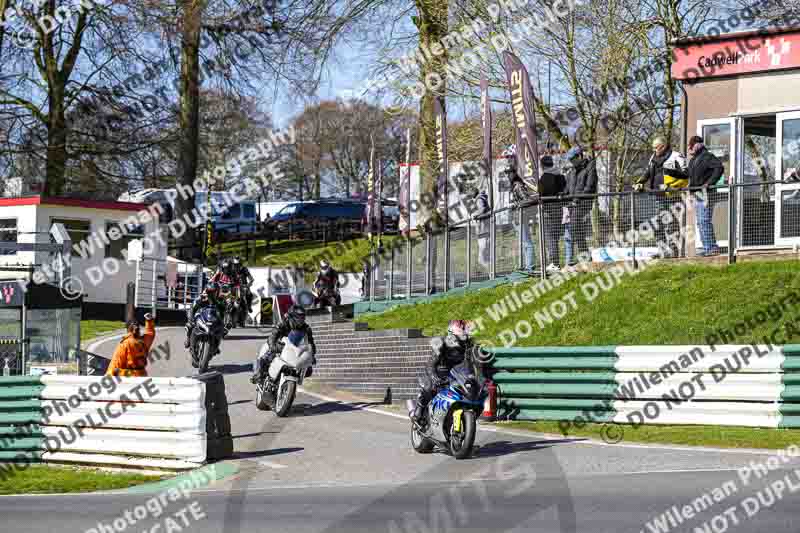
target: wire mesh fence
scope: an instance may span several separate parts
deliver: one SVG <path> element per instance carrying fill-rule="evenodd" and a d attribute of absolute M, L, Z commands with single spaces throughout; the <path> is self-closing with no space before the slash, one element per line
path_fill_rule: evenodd
<path fill-rule="evenodd" d="M 461 287 L 521 271 L 543 277 L 556 270 L 576 265 L 578 261 L 600 262 L 633 260 L 654 257 L 685 257 L 727 255 L 735 262 L 735 251 L 756 248 L 800 245 L 800 183 L 771 182 L 739 184 L 707 189 L 611 193 L 573 198 L 543 198 L 537 203 L 503 209 L 489 215 L 471 219 L 434 234 L 395 242 L 393 265 L 387 267 L 385 258 L 376 262 L 375 299 L 413 297 Z"/>

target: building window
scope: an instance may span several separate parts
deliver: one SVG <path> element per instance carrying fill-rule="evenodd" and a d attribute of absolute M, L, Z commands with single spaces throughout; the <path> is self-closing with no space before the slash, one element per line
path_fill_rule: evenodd
<path fill-rule="evenodd" d="M 127 251 L 128 243 L 135 240 L 144 238 L 144 231 L 142 225 L 128 231 L 125 226 L 115 222 L 107 222 L 106 227 L 106 234 L 110 242 L 105 248 L 105 253 L 106 257 L 111 257 L 120 260 L 126 259 L 123 255 L 123 251 Z"/>
<path fill-rule="evenodd" d="M 83 220 L 67 219 L 53 218 L 51 221 L 51 226 L 58 223 L 63 224 L 72 242 L 72 257 L 80 257 L 80 254 L 76 250 L 76 245 L 82 241 L 88 239 L 91 230 L 89 221 Z"/>
<path fill-rule="evenodd" d="M 0 219 L 0 242 L 17 242 L 17 238 L 18 232 L 16 219 Z M 17 252 L 9 250 L 4 250 L 0 249 L 0 255 L 13 255 Z"/>

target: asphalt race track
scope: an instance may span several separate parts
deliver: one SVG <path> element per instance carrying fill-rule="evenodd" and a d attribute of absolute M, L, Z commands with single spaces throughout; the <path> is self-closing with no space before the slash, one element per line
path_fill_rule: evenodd
<path fill-rule="evenodd" d="M 478 428 L 478 449 L 472 459 L 457 461 L 443 453 L 419 455 L 410 448 L 407 422 L 402 416 L 377 412 L 374 406 L 330 400 L 317 395 L 299 394 L 291 416 L 283 420 L 254 408 L 250 367 L 265 334 L 249 329 L 233 331 L 223 344 L 223 353 L 212 361 L 212 368 L 225 374 L 236 452 L 236 473 L 191 493 L 190 498 L 171 501 L 157 511 L 151 506 L 145 518 L 120 519 L 126 511 L 156 499 L 162 492 L 40 496 L 0 497 L 1 531 L 12 533 L 57 531 L 74 533 L 107 531 L 156 532 L 398 532 L 571 532 L 608 533 L 665 531 L 797 532 L 800 528 L 797 506 L 800 479 L 793 472 L 800 462 L 795 459 L 744 484 L 735 470 L 750 463 L 766 461 L 770 454 L 758 451 L 728 451 L 604 443 Z M 157 376 L 186 376 L 193 373 L 180 328 L 160 329 L 155 344 L 170 343 L 171 359 L 157 362 L 150 373 Z M 687 504 L 692 516 L 660 528 L 648 523 L 675 505 L 678 513 Z M 725 484 L 734 489 L 718 501 L 702 496 Z M 780 497 L 761 490 L 785 478 L 789 482 Z M 113 339 L 93 349 L 109 354 L 116 343 Z M 183 509 L 192 503 L 194 515 Z"/>

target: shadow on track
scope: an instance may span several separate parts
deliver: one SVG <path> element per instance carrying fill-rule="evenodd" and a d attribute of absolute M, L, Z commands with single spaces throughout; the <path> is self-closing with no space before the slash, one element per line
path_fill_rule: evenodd
<path fill-rule="evenodd" d="M 477 458 L 498 457 L 518 453 L 548 448 L 558 444 L 577 442 L 583 439 L 551 439 L 549 440 L 542 440 L 517 443 L 509 441 L 500 441 L 490 442 L 480 446 L 478 450 L 474 453 L 472 458 Z"/>
<path fill-rule="evenodd" d="M 236 374 L 248 372 L 251 373 L 253 372 L 253 363 L 243 363 L 241 364 L 230 364 L 214 365 L 210 365 L 209 370 L 214 370 L 226 375 Z"/>
<path fill-rule="evenodd" d="M 360 411 L 366 408 L 384 405 L 386 404 L 382 402 L 357 403 L 347 404 L 340 402 L 324 402 L 318 404 L 305 406 L 306 407 L 303 413 L 306 416 L 314 416 L 335 413 Z"/>
<path fill-rule="evenodd" d="M 249 451 L 243 451 L 234 453 L 232 459 L 244 459 L 255 458 L 287 454 L 305 450 L 301 447 L 291 447 L 289 448 L 278 448 L 265 450 Z"/>

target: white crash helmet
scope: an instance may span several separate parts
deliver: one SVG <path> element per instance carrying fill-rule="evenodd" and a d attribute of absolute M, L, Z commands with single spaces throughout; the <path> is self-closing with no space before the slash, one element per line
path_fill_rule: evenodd
<path fill-rule="evenodd" d="M 326 260 L 322 260 L 321 262 L 320 260 L 320 266 L 321 270 L 324 274 L 328 274 L 330 272 L 331 268 L 331 267 L 330 263 Z"/>

